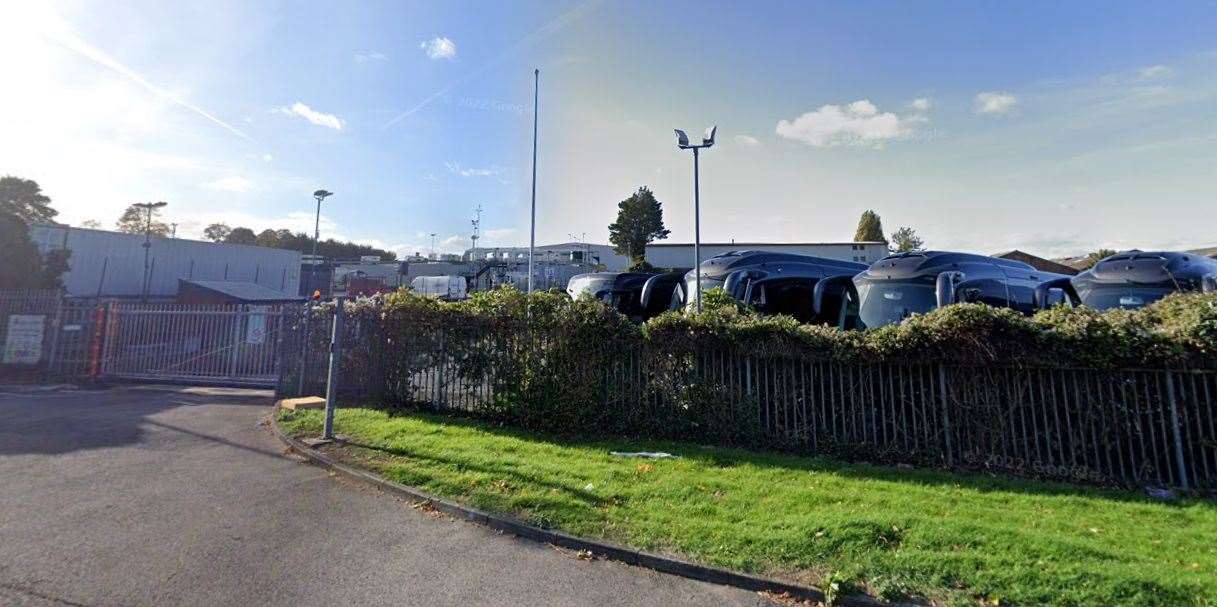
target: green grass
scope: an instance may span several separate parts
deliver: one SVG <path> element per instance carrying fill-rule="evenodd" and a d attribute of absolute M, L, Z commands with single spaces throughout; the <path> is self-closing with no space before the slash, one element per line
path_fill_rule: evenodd
<path fill-rule="evenodd" d="M 1200 499 L 1161 504 L 1133 493 L 928 470 L 904 469 L 677 443 L 621 440 L 584 441 L 539 437 L 470 420 L 416 413 L 394 414 L 368 409 L 339 409 L 336 430 L 361 445 L 346 454 L 391 479 L 489 511 L 511 514 L 540 526 L 685 557 L 709 564 L 818 584 L 828 579 L 853 582 L 889 599 L 911 594 L 949 603 L 1056 604 L 1217 605 L 1217 504 Z M 283 429 L 295 435 L 318 435 L 322 417 L 316 410 L 281 414 Z M 676 460 L 643 460 L 610 456 L 610 450 L 660 450 L 680 455 Z"/>

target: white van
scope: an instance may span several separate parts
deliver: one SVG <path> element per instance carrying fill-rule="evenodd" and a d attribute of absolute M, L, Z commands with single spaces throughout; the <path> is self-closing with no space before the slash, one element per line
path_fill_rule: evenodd
<path fill-rule="evenodd" d="M 410 285 L 411 290 L 419 294 L 449 301 L 467 299 L 467 285 L 466 280 L 463 276 L 451 275 L 442 276 L 420 276 L 413 279 Z"/>

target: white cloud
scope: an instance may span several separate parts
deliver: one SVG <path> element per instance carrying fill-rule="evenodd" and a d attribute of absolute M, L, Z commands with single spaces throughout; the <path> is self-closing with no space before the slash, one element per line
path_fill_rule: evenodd
<path fill-rule="evenodd" d="M 849 146 L 862 146 L 881 147 L 886 142 L 903 138 L 911 134 L 913 119 L 900 117 L 890 112 L 880 112 L 874 104 L 864 99 L 845 105 L 835 105 L 827 104 L 814 111 L 805 113 L 792 121 L 780 120 L 776 127 L 777 135 L 818 147 Z"/>
<path fill-rule="evenodd" d="M 463 251 L 467 246 L 470 241 L 468 237 L 457 235 L 452 235 L 438 242 L 438 247 L 441 251 L 448 252 L 456 252 Z"/>
<path fill-rule="evenodd" d="M 1139 77 L 1143 80 L 1150 80 L 1172 78 L 1175 74 L 1175 70 L 1165 65 L 1154 65 L 1141 68 L 1138 72 Z"/>
<path fill-rule="evenodd" d="M 482 233 L 486 243 L 502 244 L 506 240 L 513 238 L 518 231 L 514 228 L 491 228 L 483 231 Z"/>
<path fill-rule="evenodd" d="M 910 106 L 914 109 L 920 111 L 927 111 L 932 107 L 933 103 L 932 99 L 928 98 L 917 98 L 910 102 Z"/>
<path fill-rule="evenodd" d="M 1004 115 L 1009 113 L 1014 110 L 1018 103 L 1017 97 L 1007 92 L 982 92 L 977 94 L 974 100 L 973 107 L 974 112 L 978 114 L 999 115 Z"/>
<path fill-rule="evenodd" d="M 296 102 L 289 107 L 279 107 L 272 110 L 274 112 L 289 115 L 296 115 L 301 117 L 318 126 L 322 126 L 336 130 L 342 130 L 346 122 L 333 114 L 329 114 L 317 111 L 302 102 Z"/>
<path fill-rule="evenodd" d="M 373 51 L 371 52 L 367 52 L 355 53 L 354 58 L 355 62 L 362 64 L 373 62 L 377 62 L 388 61 L 388 57 L 384 54 L 380 52 Z"/>
<path fill-rule="evenodd" d="M 760 145 L 760 141 L 756 138 L 748 135 L 741 135 L 733 136 L 733 140 L 739 145 L 747 147 L 756 147 Z"/>
<path fill-rule="evenodd" d="M 240 176 L 227 176 L 203 184 L 204 188 L 220 191 L 235 192 L 240 193 L 250 191 L 253 187 L 253 183 L 249 180 Z"/>
<path fill-rule="evenodd" d="M 271 154 L 267 153 L 268 154 L 263 154 L 261 158 L 265 162 L 269 162 L 273 161 L 273 157 Z"/>
<path fill-rule="evenodd" d="M 502 173 L 502 169 L 498 167 L 480 168 L 463 167 L 458 163 L 449 161 L 444 164 L 450 173 L 464 177 L 484 177 L 497 175 Z"/>
<path fill-rule="evenodd" d="M 420 47 L 426 54 L 432 60 L 446 59 L 450 60 L 455 59 L 457 52 L 457 46 L 450 38 L 437 36 L 430 40 L 420 43 Z"/>

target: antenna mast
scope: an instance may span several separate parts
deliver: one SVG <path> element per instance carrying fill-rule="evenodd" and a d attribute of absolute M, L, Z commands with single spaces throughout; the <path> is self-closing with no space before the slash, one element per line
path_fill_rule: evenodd
<path fill-rule="evenodd" d="M 482 207 L 480 204 L 475 207 L 475 217 L 471 222 L 473 230 L 471 238 L 472 243 L 471 260 L 472 261 L 472 256 L 476 256 L 477 242 L 480 237 L 480 217 L 482 213 Z"/>

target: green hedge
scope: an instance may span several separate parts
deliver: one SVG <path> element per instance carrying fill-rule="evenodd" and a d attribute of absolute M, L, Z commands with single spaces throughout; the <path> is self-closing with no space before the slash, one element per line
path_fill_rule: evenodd
<path fill-rule="evenodd" d="M 1175 294 L 1135 311 L 1056 307 L 1028 318 L 1014 311 L 977 304 L 958 304 L 909 318 L 900 324 L 857 331 L 842 331 L 831 327 L 803 324 L 788 316 L 761 316 L 717 290 L 706 292 L 701 314 L 669 312 L 638 326 L 597 300 L 572 301 L 556 290 L 528 295 L 509 287 L 475 294 L 465 302 L 445 303 L 403 291 L 349 305 L 353 316 L 373 315 L 391 340 L 393 333 L 417 326 L 491 330 L 505 326 L 563 336 L 562 342 L 575 349 L 570 355 L 644 343 L 653 349 L 684 352 L 711 346 L 734 345 L 759 354 L 801 356 L 845 362 L 941 362 L 953 364 L 1107 368 L 1217 368 L 1217 294 Z"/>

